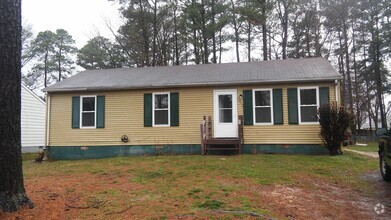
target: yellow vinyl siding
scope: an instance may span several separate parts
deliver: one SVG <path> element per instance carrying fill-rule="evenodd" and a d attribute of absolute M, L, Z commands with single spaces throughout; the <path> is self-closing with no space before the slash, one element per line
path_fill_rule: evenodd
<path fill-rule="evenodd" d="M 283 103 L 284 125 L 257 125 L 244 127 L 244 138 L 245 144 L 321 144 L 318 134 L 320 128 L 316 125 L 288 125 L 287 88 L 298 87 L 297 83 L 271 86 L 261 85 L 222 87 L 206 87 L 186 88 L 143 90 L 111 91 L 94 93 L 54 93 L 50 95 L 51 101 L 50 111 L 49 138 L 49 146 L 96 146 L 119 145 L 155 145 L 178 144 L 200 144 L 200 125 L 203 116 L 213 116 L 213 91 L 224 89 L 237 89 L 238 95 L 238 114 L 243 115 L 243 102 L 240 96 L 243 90 L 262 88 L 283 88 Z M 179 127 L 144 127 L 144 93 L 153 93 L 156 92 L 179 92 Z M 72 113 L 72 97 L 82 95 L 105 95 L 105 128 L 87 129 L 71 129 Z M 304 84 L 310 86 L 329 86 L 330 96 L 330 102 L 335 100 L 334 82 L 328 83 Z M 121 142 L 121 135 L 127 135 L 130 140 L 126 143 Z"/>
<path fill-rule="evenodd" d="M 244 126 L 244 132 L 243 130 L 245 144 L 321 144 L 322 142 L 319 137 L 319 133 L 320 129 L 318 125 L 289 125 L 288 116 L 288 107 L 287 88 L 295 88 L 303 86 L 310 86 L 329 87 L 329 96 L 331 102 L 335 100 L 335 87 L 334 83 L 320 83 L 316 84 L 299 84 L 301 85 L 293 84 L 289 85 L 285 84 L 283 85 L 263 86 L 250 86 L 242 87 L 237 93 L 242 94 L 242 90 L 262 88 L 282 88 L 283 92 L 283 111 L 284 125 L 260 125 Z M 243 108 L 242 103 L 238 103 L 239 114 L 243 114 Z"/>
<path fill-rule="evenodd" d="M 52 102 L 50 140 L 50 145 L 54 146 L 103 145 L 152 145 L 175 144 L 198 144 L 200 140 L 199 128 L 203 115 L 212 115 L 213 109 L 213 90 L 205 88 L 199 88 L 195 89 L 187 89 L 159 90 L 159 92 L 179 92 L 179 127 L 144 127 L 144 102 L 143 97 L 144 93 L 150 93 L 158 91 L 156 90 L 114 91 L 116 92 L 95 93 L 97 95 L 105 95 L 105 128 L 99 129 L 71 129 L 71 118 L 72 96 L 83 95 L 79 93 L 65 94 L 56 94 L 52 95 Z M 129 142 L 123 144 L 120 139 L 123 134 L 129 136 Z"/>

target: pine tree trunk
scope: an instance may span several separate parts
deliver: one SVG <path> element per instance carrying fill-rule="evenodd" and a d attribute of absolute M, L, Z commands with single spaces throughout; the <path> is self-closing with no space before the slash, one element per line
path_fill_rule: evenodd
<path fill-rule="evenodd" d="M 21 153 L 21 130 L 20 126 L 21 100 L 21 0 L 2 0 L 0 3 L 0 79 L 0 94 L 2 94 L 0 98 L 0 131 L 3 133 L 0 136 L 0 195 L 0 211 L 9 212 L 14 212 L 25 206 L 34 207 L 25 193 L 23 179 Z"/>
<path fill-rule="evenodd" d="M 344 66 L 344 57 L 342 52 L 340 54 L 340 72 L 341 72 L 343 77 L 342 82 L 342 90 L 341 101 L 341 105 L 344 106 L 346 101 L 346 78 Z M 339 31 L 338 32 L 339 44 L 341 51 L 344 51 L 341 49 L 343 48 L 341 32 Z"/>
<path fill-rule="evenodd" d="M 141 0 L 139 1 L 140 11 L 143 16 L 140 16 L 140 23 L 142 28 L 141 33 L 142 31 L 143 43 L 144 50 L 143 52 L 144 54 L 142 62 L 141 67 L 148 66 L 150 66 L 149 57 L 149 36 L 147 28 L 146 19 L 144 15 L 142 14 L 145 14 L 144 9 L 143 1 Z"/>
<path fill-rule="evenodd" d="M 177 25 L 177 21 L 176 14 L 178 2 L 176 1 L 175 1 L 174 18 L 174 31 L 175 47 L 175 65 L 180 65 L 179 55 L 178 40 Z"/>
<path fill-rule="evenodd" d="M 283 30 L 282 48 L 282 58 L 283 60 L 287 59 L 287 51 L 288 33 L 288 21 L 289 23 L 288 16 L 288 7 L 286 1 L 283 1 L 284 10 L 282 26 Z"/>
<path fill-rule="evenodd" d="M 195 28 L 193 30 L 193 42 L 194 50 L 195 58 L 195 62 L 196 64 L 200 64 L 200 59 L 199 50 L 197 46 L 198 42 L 197 37 L 197 32 Z M 194 25 L 194 20 L 193 23 Z"/>
<path fill-rule="evenodd" d="M 44 85 L 45 89 L 47 86 L 48 70 L 48 63 L 47 65 L 48 61 L 48 51 L 46 51 L 44 61 Z"/>
<path fill-rule="evenodd" d="M 348 90 L 349 106 L 350 111 L 354 114 L 353 102 L 352 87 L 352 83 L 350 69 L 349 46 L 348 48 L 348 36 L 347 31 L 348 28 L 345 20 L 343 20 L 343 26 L 344 44 L 344 48 L 345 56 L 346 74 L 348 86 Z M 355 127 L 352 123 L 351 128 L 352 132 L 355 133 Z"/>
<path fill-rule="evenodd" d="M 198 46 L 197 31 L 197 23 L 195 18 L 193 15 L 192 19 L 192 23 L 193 39 L 193 44 L 195 59 L 195 64 L 200 64 L 201 60 L 200 56 L 199 52 L 200 53 Z M 196 7 L 196 1 L 194 0 L 192 0 L 192 7 Z"/>
<path fill-rule="evenodd" d="M 266 22 L 267 24 L 266 17 L 267 19 L 266 10 L 266 1 L 263 1 L 262 8 L 262 14 L 264 17 L 262 24 L 262 35 L 263 49 L 263 60 L 268 60 L 267 57 L 268 54 L 267 49 L 267 31 Z"/>
<path fill-rule="evenodd" d="M 205 7 L 206 7 L 206 3 L 205 0 L 202 0 L 201 3 L 202 7 L 201 12 L 202 30 L 203 47 L 204 51 L 203 56 L 203 60 L 204 64 L 208 64 L 209 62 L 208 41 L 208 36 L 206 24 L 207 21 Z"/>
<path fill-rule="evenodd" d="M 211 2 L 212 6 L 211 4 L 212 23 L 212 27 L 213 29 L 211 33 L 212 35 L 212 40 L 213 54 L 213 58 L 212 62 L 215 63 L 217 63 L 216 50 L 216 32 L 215 15 L 215 0 L 212 0 Z"/>
<path fill-rule="evenodd" d="M 272 51 L 271 53 L 272 49 L 271 51 L 272 46 L 271 41 L 271 35 L 270 31 L 268 31 L 268 35 L 269 39 L 268 44 L 269 45 L 268 50 L 268 54 L 269 60 L 272 60 Z"/>
<path fill-rule="evenodd" d="M 371 101 L 370 97 L 369 82 L 370 84 L 368 74 L 365 74 L 365 83 L 367 104 L 367 111 L 369 123 L 369 130 L 371 137 L 372 135 L 372 127 L 371 110 Z M 364 69 L 366 69 L 367 68 L 366 63 L 367 58 L 366 53 L 366 49 L 364 45 L 363 50 L 363 54 L 364 62 L 363 60 Z M 362 40 L 364 40 L 364 34 L 362 37 Z"/>
<path fill-rule="evenodd" d="M 62 55 L 62 44 L 60 47 L 58 61 L 58 69 L 59 73 L 58 77 L 58 81 L 61 81 L 62 75 L 61 59 Z"/>
<path fill-rule="evenodd" d="M 222 27 L 219 32 L 219 63 L 221 63 L 222 51 Z"/>
<path fill-rule="evenodd" d="M 152 3 L 154 3 L 153 13 L 154 11 L 153 20 L 153 52 L 152 56 L 153 56 L 152 66 L 156 66 L 156 53 L 157 47 L 156 43 L 157 33 L 157 0 L 156 0 Z"/>
<path fill-rule="evenodd" d="M 233 0 L 231 0 L 232 12 L 232 20 L 234 28 L 235 39 L 235 43 L 236 55 L 237 62 L 240 62 L 239 47 L 239 34 L 237 22 L 235 15 L 236 11 L 235 6 L 235 4 Z"/>
<path fill-rule="evenodd" d="M 377 16 L 375 19 L 376 23 L 375 24 L 376 29 L 375 34 L 376 34 L 375 39 L 375 46 L 376 50 L 375 57 L 375 71 L 376 79 L 377 99 L 379 100 L 380 116 L 382 127 L 383 128 L 387 128 L 387 125 L 383 102 L 383 87 L 382 83 L 383 79 L 380 67 L 381 65 L 381 58 L 380 43 L 379 30 L 379 26 L 378 28 L 379 20 Z"/>
<path fill-rule="evenodd" d="M 251 62 L 251 31 L 252 25 L 251 27 L 251 23 L 249 20 L 248 24 L 247 35 L 247 45 L 248 43 L 247 47 L 248 51 L 246 52 L 248 52 L 247 57 L 248 55 L 248 62 Z"/>
<path fill-rule="evenodd" d="M 268 60 L 267 56 L 268 58 L 267 42 L 267 33 L 266 24 L 262 24 L 262 28 L 263 40 L 263 60 L 266 60 L 264 61 Z"/>
<path fill-rule="evenodd" d="M 354 81 L 355 91 L 356 97 L 355 95 L 356 107 L 356 121 L 357 129 L 360 130 L 361 126 L 361 108 L 359 104 L 359 100 L 358 87 L 359 87 L 357 70 L 356 51 L 356 37 L 354 25 L 352 23 L 352 35 L 353 53 L 353 60 L 354 72 L 354 76 L 355 80 Z M 357 130 L 356 133 L 357 135 Z"/>

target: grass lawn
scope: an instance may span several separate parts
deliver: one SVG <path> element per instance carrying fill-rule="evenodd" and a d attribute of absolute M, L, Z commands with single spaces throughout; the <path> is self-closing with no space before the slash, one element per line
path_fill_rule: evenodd
<path fill-rule="evenodd" d="M 361 146 L 355 145 L 344 147 L 345 148 L 346 148 L 359 151 L 372 152 L 378 152 L 378 142 L 366 142 L 364 143 L 368 145 L 366 146 Z"/>
<path fill-rule="evenodd" d="M 373 193 L 373 186 L 361 177 L 366 173 L 376 171 L 378 162 L 348 152 L 340 156 L 272 155 L 208 156 L 152 156 L 124 157 L 90 160 L 45 162 L 41 164 L 24 161 L 24 173 L 26 188 L 36 205 L 38 213 L 41 207 L 50 216 L 56 218 L 88 218 L 101 219 L 142 218 L 161 219 L 170 218 L 237 218 L 248 217 L 248 213 L 224 213 L 230 210 L 237 210 L 256 213 L 270 217 L 283 218 L 290 217 L 285 213 L 289 206 L 274 202 L 280 194 L 283 201 L 290 201 L 288 194 L 292 194 L 292 201 L 303 202 L 308 197 L 309 206 L 323 204 L 323 199 L 325 205 L 334 204 L 334 198 L 326 199 L 329 194 L 317 198 L 318 194 L 329 187 L 340 188 L 349 196 L 354 192 Z M 327 208 L 325 212 L 336 213 L 348 213 L 345 206 L 335 205 L 335 208 Z M 295 214 L 296 217 L 303 218 L 310 216 Z M 292 208 L 293 212 L 300 210 Z M 55 217 L 52 213 L 59 213 Z M 330 197 L 336 196 L 330 193 Z"/>
<path fill-rule="evenodd" d="M 38 157 L 38 153 L 22 153 L 22 160 L 25 161 L 31 161 Z"/>

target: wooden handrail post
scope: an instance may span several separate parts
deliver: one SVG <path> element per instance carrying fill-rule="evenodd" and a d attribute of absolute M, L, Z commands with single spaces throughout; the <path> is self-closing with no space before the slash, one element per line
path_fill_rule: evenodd
<path fill-rule="evenodd" d="M 205 147 L 206 139 L 206 116 L 203 116 L 203 119 L 201 124 L 200 124 L 201 140 L 201 150 L 203 155 L 205 155 L 205 149 L 206 145 Z"/>
<path fill-rule="evenodd" d="M 212 139 L 213 135 L 212 137 L 212 128 L 213 130 L 212 125 L 212 117 L 210 116 L 208 116 L 207 127 L 207 139 L 210 139 L 208 140 Z"/>
<path fill-rule="evenodd" d="M 241 154 L 241 149 L 243 142 L 243 115 L 239 115 L 238 126 L 238 137 L 239 147 L 238 145 L 239 149 L 239 154 Z"/>

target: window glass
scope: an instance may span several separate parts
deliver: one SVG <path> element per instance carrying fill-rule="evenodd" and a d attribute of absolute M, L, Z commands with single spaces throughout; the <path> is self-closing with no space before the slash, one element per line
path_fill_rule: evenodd
<path fill-rule="evenodd" d="M 82 127 L 94 127 L 95 125 L 94 126 L 95 121 L 94 119 L 95 113 L 93 112 L 89 112 L 85 113 L 82 113 Z"/>
<path fill-rule="evenodd" d="M 168 125 L 168 110 L 155 110 L 155 124 L 158 125 Z"/>
<path fill-rule="evenodd" d="M 300 104 L 299 102 L 300 108 L 300 114 L 301 122 L 317 122 L 317 110 L 318 106 L 317 99 L 317 89 L 313 88 L 309 89 L 300 89 Z"/>
<path fill-rule="evenodd" d="M 232 95 L 219 95 L 219 108 L 232 108 Z"/>
<path fill-rule="evenodd" d="M 271 113 L 272 113 L 271 108 L 271 91 L 269 90 L 266 90 L 262 91 L 255 91 L 254 94 L 254 98 L 255 102 L 254 107 L 255 119 L 255 123 L 270 123 L 272 122 L 272 118 Z"/>
<path fill-rule="evenodd" d="M 255 112 L 256 116 L 256 122 L 259 123 L 270 123 L 271 121 L 271 108 L 269 107 L 265 108 L 256 108 Z"/>
<path fill-rule="evenodd" d="M 218 96 L 219 106 L 219 123 L 232 123 L 233 121 L 232 115 L 233 117 L 232 108 L 232 95 L 227 94 L 225 95 L 220 95 Z"/>
<path fill-rule="evenodd" d="M 96 103 L 95 97 L 82 97 L 82 102 L 81 121 L 81 127 L 95 127 L 95 101 Z"/>
<path fill-rule="evenodd" d="M 258 106 L 270 106 L 270 91 L 255 91 L 255 105 Z"/>
<path fill-rule="evenodd" d="M 316 105 L 317 103 L 316 93 L 316 89 L 301 89 L 300 91 L 300 95 L 301 105 Z"/>
<path fill-rule="evenodd" d="M 232 109 L 220 109 L 219 118 L 219 122 L 222 123 L 232 123 Z"/>
<path fill-rule="evenodd" d="M 169 95 L 167 94 L 155 94 L 154 97 L 154 125 L 169 125 Z"/>
<path fill-rule="evenodd" d="M 83 109 L 81 110 L 86 111 L 94 111 L 95 109 L 95 97 L 83 97 Z"/>
<path fill-rule="evenodd" d="M 155 109 L 167 109 L 168 107 L 168 94 L 156 94 L 155 97 Z"/>
<path fill-rule="evenodd" d="M 301 121 L 304 122 L 316 122 L 317 120 L 317 106 L 302 106 L 301 109 Z"/>

